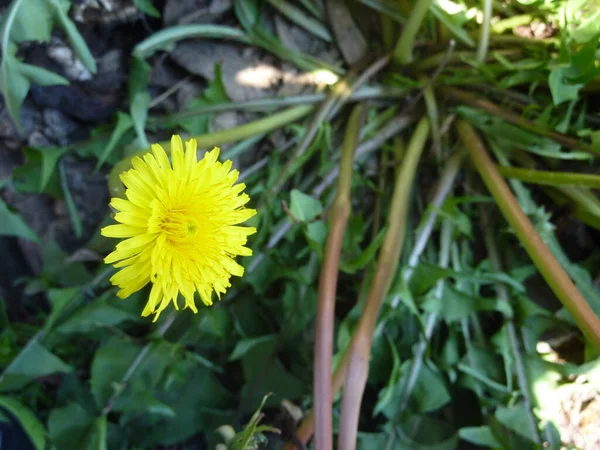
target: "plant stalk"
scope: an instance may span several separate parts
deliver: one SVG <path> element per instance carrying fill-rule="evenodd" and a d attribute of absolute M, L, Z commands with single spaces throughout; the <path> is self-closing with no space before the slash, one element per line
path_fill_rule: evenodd
<path fill-rule="evenodd" d="M 408 19 L 403 29 L 400 37 L 396 45 L 394 53 L 394 59 L 398 64 L 405 65 L 412 63 L 414 58 L 413 53 L 414 43 L 418 32 L 428 10 L 432 0 L 420 0 L 415 2 Z"/>
<path fill-rule="evenodd" d="M 361 128 L 365 118 L 366 108 L 365 104 L 359 104 L 353 110 L 349 120 L 343 145 L 336 196 L 331 207 L 330 216 L 330 229 L 325 249 L 325 253 L 319 282 L 318 299 L 318 308 L 316 320 L 316 329 L 313 391 L 315 422 L 315 450 L 329 450 L 333 449 L 332 410 L 333 397 L 332 390 L 332 357 L 334 338 L 335 304 L 340 256 L 346 227 L 351 211 L 351 205 L 350 194 L 353 170 L 353 163 L 354 153 L 359 140 Z"/>
<path fill-rule="evenodd" d="M 600 188 L 600 176 L 593 174 L 585 174 L 573 172 L 568 172 L 546 171 L 532 169 L 497 165 L 498 170 L 503 176 L 534 184 L 552 186 L 572 185 L 581 187 Z"/>
<path fill-rule="evenodd" d="M 458 133 L 461 140 L 470 153 L 472 161 L 497 204 L 535 265 L 552 290 L 572 316 L 582 332 L 596 349 L 600 351 L 600 321 L 584 298 L 548 248 L 520 206 L 490 157 L 482 141 L 470 124 L 461 120 L 457 126 Z"/>
<path fill-rule="evenodd" d="M 423 117 L 416 128 L 407 148 L 402 168 L 397 176 L 388 219 L 388 230 L 384 239 L 378 262 L 367 300 L 351 345 L 342 401 L 338 450 L 355 450 L 360 408 L 369 370 L 369 363 L 373 334 L 380 307 L 384 300 L 395 275 L 404 241 L 406 228 L 409 199 L 418 164 L 430 130 L 429 120 Z"/>
<path fill-rule="evenodd" d="M 408 263 L 409 267 L 403 275 L 408 282 L 416 265 L 433 231 L 433 226 L 438 215 L 439 209 L 450 192 L 453 185 L 456 179 L 462 158 L 462 153 L 455 153 L 449 160 L 443 171 L 438 184 L 432 197 L 430 213 L 426 217 L 422 219 L 422 224 L 417 228 L 415 241 L 415 245 L 410 255 Z M 350 345 L 346 350 L 342 358 L 334 372 L 332 382 L 332 391 L 335 396 L 342 384 L 346 372 Z M 306 416 L 299 427 L 296 431 L 296 436 L 300 442 L 305 443 L 309 440 L 313 433 L 314 421 L 313 411 L 310 411 Z M 296 445 L 290 442 L 286 445 L 285 450 L 293 450 L 297 449 Z M 393 298 L 392 304 L 397 303 L 400 299 Z M 434 321 L 431 326 L 431 330 L 433 330 Z M 432 336 L 429 332 L 426 336 Z"/>
<path fill-rule="evenodd" d="M 483 18 L 481 27 L 480 32 L 479 41 L 477 49 L 477 62 L 481 64 L 485 63 L 487 56 L 490 38 L 490 27 L 492 11 L 492 0 L 482 0 L 483 4 Z"/>

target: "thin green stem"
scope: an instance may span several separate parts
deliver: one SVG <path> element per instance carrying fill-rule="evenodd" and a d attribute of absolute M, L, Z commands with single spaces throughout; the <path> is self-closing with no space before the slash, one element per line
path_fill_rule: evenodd
<path fill-rule="evenodd" d="M 327 93 L 313 93 L 315 94 L 296 95 L 281 97 L 264 98 L 255 100 L 208 105 L 169 115 L 154 116 L 148 119 L 148 123 L 154 125 L 160 125 L 166 122 L 175 121 L 190 117 L 194 117 L 205 114 L 233 111 L 264 111 L 272 113 L 274 108 L 279 108 L 300 105 L 315 104 L 323 101 L 327 99 Z M 358 101 L 372 99 L 396 99 L 406 96 L 407 90 L 404 88 L 381 86 L 363 86 L 349 94 L 348 101 Z"/>
<path fill-rule="evenodd" d="M 232 128 L 204 134 L 193 137 L 196 141 L 199 149 L 220 145 L 245 139 L 258 134 L 263 134 L 274 130 L 297 120 L 305 116 L 313 109 L 312 105 L 303 105 L 290 108 L 270 116 L 263 118 Z M 125 171 L 131 168 L 131 161 L 135 156 L 140 157 L 149 152 L 151 149 L 146 149 L 126 157 L 114 166 L 109 175 L 108 184 L 110 193 L 112 197 L 123 197 L 125 189 L 120 179 L 120 174 Z M 166 141 L 159 144 L 170 154 L 170 142 Z"/>
<path fill-rule="evenodd" d="M 429 70 L 439 65 L 442 60 L 444 59 L 447 52 L 443 51 L 422 59 L 419 62 L 415 63 L 415 70 L 419 72 Z M 447 64 L 464 63 L 464 59 L 472 59 L 476 57 L 476 53 L 470 50 L 456 51 L 449 60 Z M 495 52 L 507 58 L 515 58 L 521 56 L 523 52 L 519 49 L 509 48 L 511 49 L 500 49 Z M 490 56 L 488 55 L 485 60 L 490 60 Z"/>
<path fill-rule="evenodd" d="M 401 65 L 406 65 L 412 63 L 414 58 L 413 54 L 413 50 L 415 39 L 431 3 L 433 0 L 417 0 L 412 9 L 407 22 L 404 27 L 401 35 L 396 45 L 394 53 L 394 60 Z"/>
<path fill-rule="evenodd" d="M 599 175 L 570 172 L 545 171 L 526 168 L 521 168 L 506 166 L 498 166 L 498 170 L 503 176 L 534 184 L 551 186 L 556 187 L 564 185 L 572 185 L 581 187 L 600 188 L 600 177 Z"/>
<path fill-rule="evenodd" d="M 575 186 L 559 186 L 557 189 L 572 199 L 577 204 L 581 206 L 585 210 L 597 217 L 600 218 L 600 201 L 597 196 L 592 193 L 588 189 Z"/>
<path fill-rule="evenodd" d="M 479 64 L 483 64 L 487 58 L 487 54 L 489 45 L 490 37 L 490 26 L 492 11 L 492 0 L 482 0 L 483 4 L 483 17 L 482 24 L 480 30 L 479 42 L 477 49 L 477 56 L 476 58 Z"/>
<path fill-rule="evenodd" d="M 529 255 L 535 265 L 552 290 L 572 316 L 580 329 L 596 349 L 600 349 L 600 320 L 558 262 L 519 205 L 513 194 L 488 154 L 483 142 L 470 125 L 464 121 L 459 121 L 457 128 L 459 136 L 463 144 L 469 151 L 473 163 L 506 219 L 512 227 L 519 240 Z"/>
<path fill-rule="evenodd" d="M 360 408 L 368 374 L 373 334 L 380 307 L 388 291 L 397 269 L 405 238 L 409 199 L 420 158 L 430 131 L 430 126 L 427 118 L 422 118 L 416 128 L 407 148 L 402 167 L 397 178 L 391 202 L 386 235 L 383 242 L 376 269 L 367 300 L 351 344 L 344 387 L 338 444 L 339 450 L 353 450 L 356 445 Z"/>
<path fill-rule="evenodd" d="M 330 230 L 325 247 L 324 256 L 319 283 L 318 300 L 318 308 L 316 322 L 315 354 L 313 388 L 315 424 L 315 450 L 331 450 L 333 445 L 332 416 L 332 358 L 334 335 L 335 304 L 340 257 L 345 231 L 351 210 L 350 192 L 353 172 L 353 158 L 360 134 L 360 130 L 364 120 L 366 109 L 366 105 L 360 104 L 354 108 L 347 125 L 340 164 L 340 173 L 336 195 L 330 211 Z"/>

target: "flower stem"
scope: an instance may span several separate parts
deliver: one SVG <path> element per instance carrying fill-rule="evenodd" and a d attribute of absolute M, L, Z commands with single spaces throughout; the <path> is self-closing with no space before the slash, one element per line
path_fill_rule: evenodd
<path fill-rule="evenodd" d="M 438 216 L 439 209 L 450 192 L 452 186 L 456 179 L 462 158 L 461 153 L 456 153 L 448 161 L 433 195 L 431 196 L 432 200 L 428 209 L 432 212 L 422 219 L 422 224 L 416 229 L 415 245 L 410 255 L 408 264 L 409 268 L 404 274 L 405 280 L 409 280 L 418 261 L 433 231 L 433 226 Z M 340 388 L 346 373 L 350 345 L 348 346 L 342 358 L 334 372 L 332 382 L 332 391 L 335 396 Z M 299 441 L 305 443 L 309 440 L 313 432 L 314 422 L 314 416 L 312 410 L 306 416 L 300 426 L 296 431 L 296 435 Z M 286 445 L 285 450 L 293 450 L 297 448 L 295 444 L 290 442 Z M 399 301 L 395 296 L 391 303 Z M 431 326 L 432 328 L 436 321 Z"/>
<path fill-rule="evenodd" d="M 350 193 L 352 177 L 354 153 L 358 143 L 361 127 L 364 120 L 366 109 L 365 104 L 359 104 L 354 108 L 348 123 L 342 151 L 342 157 L 340 163 L 340 173 L 336 195 L 330 211 L 330 230 L 325 249 L 325 254 L 321 271 L 319 286 L 318 307 L 316 322 L 315 357 L 314 370 L 313 391 L 315 422 L 315 450 L 331 450 L 333 445 L 332 422 L 332 360 L 335 304 L 340 255 L 345 231 L 351 210 Z"/>
<path fill-rule="evenodd" d="M 275 114 L 235 127 L 210 133 L 194 136 L 200 149 L 237 141 L 253 136 L 253 135 L 266 133 L 293 122 L 306 115 L 313 109 L 313 105 L 301 105 L 292 107 Z M 145 149 L 132 155 L 126 157 L 116 164 L 110 172 L 108 181 L 109 191 L 112 197 L 123 197 L 125 189 L 120 179 L 120 174 L 130 168 L 132 158 L 136 156 L 142 156 L 151 149 Z M 170 141 L 160 142 L 167 153 L 170 153 Z"/>
<path fill-rule="evenodd" d="M 412 63 L 413 59 L 413 49 L 415 39 L 427 12 L 432 1 L 433 0 L 417 0 L 411 11 L 407 22 L 404 27 L 401 35 L 396 45 L 394 53 L 394 60 L 399 64 L 404 65 Z"/>
<path fill-rule="evenodd" d="M 373 334 L 380 307 L 389 289 L 399 263 L 399 259 L 404 242 L 406 227 L 409 198 L 419 161 L 430 130 L 430 126 L 427 118 L 422 118 L 417 127 L 408 145 L 402 167 L 397 176 L 388 219 L 388 226 L 367 300 L 351 344 L 343 395 L 338 446 L 339 450 L 353 450 L 356 445 L 360 408 L 369 370 L 369 363 Z"/>
<path fill-rule="evenodd" d="M 513 194 L 488 154 L 483 142 L 470 125 L 464 121 L 459 121 L 457 128 L 460 139 L 468 150 L 476 168 L 506 219 L 512 227 L 521 243 L 537 268 L 552 290 L 572 316 L 580 329 L 594 347 L 600 350 L 600 321 L 546 245 L 519 205 Z"/>

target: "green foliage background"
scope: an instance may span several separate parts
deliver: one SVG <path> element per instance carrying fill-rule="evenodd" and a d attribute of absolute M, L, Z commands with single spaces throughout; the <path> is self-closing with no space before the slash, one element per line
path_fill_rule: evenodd
<path fill-rule="evenodd" d="M 177 448 L 213 448 L 227 440 L 217 429 L 226 424 L 239 431 L 229 448 L 280 448 L 294 430 L 280 405 L 287 399 L 306 411 L 311 408 L 314 331 L 319 273 L 328 229 L 327 212 L 334 189 L 315 199 L 313 189 L 336 164 L 343 113 L 323 124 L 305 156 L 294 162 L 287 187 L 274 198 L 271 191 L 288 159 L 286 154 L 274 151 L 261 166 L 244 174 L 247 190 L 260 214 L 249 223 L 260 230 L 251 243 L 255 255 L 241 260 L 248 273 L 212 308 L 163 314 L 155 324 L 139 316 L 148 294 L 147 289 L 120 301 L 108 281 L 113 268 L 74 260 L 51 241 L 41 241 L 18 214 L 0 200 L 0 235 L 29 240 L 42 249 L 42 270 L 38 277 L 19 280 L 27 295 L 42 294 L 50 306 L 28 304 L 28 321 L 9 321 L 0 301 L 0 449 L 73 450 Z M 414 267 L 408 262 L 430 213 L 430 191 L 443 170 L 443 162 L 432 157 L 420 165 L 401 267 L 381 312 L 374 337 L 371 367 L 360 422 L 358 449 L 442 449 L 467 448 L 560 449 L 556 396 L 576 390 L 575 377 L 596 388 L 600 387 L 600 358 L 577 333 L 569 313 L 544 308 L 537 303 L 539 275 L 471 170 L 464 170 L 461 180 L 439 210 L 432 237 Z M 472 49 L 477 45 L 477 2 L 458 1 L 453 15 L 444 8 L 445 2 L 433 2 L 420 33 L 423 41 L 440 39 L 439 23 L 460 45 L 436 81 L 436 87 L 483 85 L 497 92 L 519 92 L 533 101 L 519 112 L 541 127 L 578 138 L 582 148 L 568 149 L 550 138 L 467 105 L 445 108 L 478 128 L 501 165 L 533 160 L 557 171 L 566 163 L 583 173 L 600 150 L 598 130 L 588 120 L 591 99 L 600 81 L 597 57 L 600 20 L 597 0 L 554 1 L 520 0 L 497 12 L 504 19 L 529 17 L 557 25 L 557 36 L 537 43 L 516 40 L 512 54 L 493 42 L 486 65 L 477 62 Z M 149 60 L 184 38 L 228 39 L 254 46 L 304 70 L 328 69 L 340 75 L 346 68 L 329 66 L 312 56 L 287 49 L 268 28 L 265 15 L 286 12 L 278 2 L 235 1 L 236 25 L 187 25 L 163 29 L 138 44 L 131 55 L 128 110 L 120 111 L 111 123 L 98 126 L 88 141 L 68 148 L 25 148 L 26 163 L 5 180 L 1 189 L 65 199 L 76 235 L 82 235 L 82 224 L 61 169 L 61 158 L 69 152 L 111 166 L 152 142 L 151 137 L 179 131 L 198 136 L 210 132 L 213 106 L 230 104 L 217 66 L 215 80 L 179 115 L 158 118 L 150 114 Z M 335 363 L 348 345 L 357 323 L 384 234 L 396 146 L 388 141 L 375 156 L 359 159 L 353 178 L 352 213 L 343 245 L 337 300 Z M 14 0 L 2 19 L 2 91 L 10 113 L 16 120 L 31 83 L 43 86 L 68 82 L 56 74 L 24 63 L 15 56 L 18 45 L 26 41 L 47 41 L 54 27 L 60 26 L 83 64 L 94 73 L 95 61 L 68 14 L 69 2 Z M 555 236 L 551 215 L 539 200 L 541 192 L 573 207 L 569 213 L 596 230 L 600 216 L 597 197 L 563 189 L 561 183 L 542 187 L 510 181 L 524 211 L 594 310 L 600 313 L 600 296 L 590 274 L 598 271 L 597 248 L 583 261 L 571 262 Z M 373 85 L 417 94 L 423 88 L 418 75 L 431 75 L 440 62 L 439 53 L 421 49 L 419 60 L 407 69 L 389 69 Z M 576 333 L 583 357 L 557 361 L 535 350 L 549 329 Z M 313 35 L 332 40 L 316 2 L 290 2 L 291 12 Z M 483 247 L 481 209 L 488 211 L 506 271 L 494 271 Z M 400 2 L 364 0 L 356 3 L 396 24 L 406 24 L 408 14 Z M 367 139 L 401 109 L 398 100 L 383 105 L 371 104 L 365 127 Z M 84 248 L 106 255 L 112 244 L 95 232 Z M 239 156 L 264 136 L 247 136 L 223 156 Z M 282 128 L 297 142 L 310 124 L 302 120 Z M 450 133 L 437 137 L 446 155 L 458 146 Z M 138 0 L 135 5 L 150 17 L 160 13 L 150 2 Z M 438 262 L 446 238 L 450 262 L 445 268 Z M 492 289 L 497 282 L 507 286 L 509 299 L 497 296 Z M 494 34 L 504 32 L 501 20 L 492 26 Z M 384 168 L 375 173 L 368 168 L 377 160 Z M 281 436 L 262 424 L 283 430 Z"/>

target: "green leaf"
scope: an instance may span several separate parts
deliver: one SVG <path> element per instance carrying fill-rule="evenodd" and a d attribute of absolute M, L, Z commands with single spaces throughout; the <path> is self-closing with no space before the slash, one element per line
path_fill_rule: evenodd
<path fill-rule="evenodd" d="M 64 165 L 59 163 L 58 165 L 59 169 L 60 181 L 65 201 L 73 227 L 75 234 L 76 238 L 81 238 L 83 233 L 83 225 L 76 205 L 71 195 L 67 180 L 66 172 L 64 168 Z"/>
<path fill-rule="evenodd" d="M 106 416 L 93 417 L 77 403 L 69 403 L 66 407 L 53 409 L 48 420 L 48 428 L 51 438 L 57 449 L 64 450 L 107 450 L 107 421 Z"/>
<path fill-rule="evenodd" d="M 129 433 L 138 444 L 138 448 L 153 448 L 158 445 L 169 446 L 182 442 L 201 431 L 210 436 L 211 431 L 224 424 L 233 422 L 233 408 L 237 407 L 233 396 L 227 391 L 210 370 L 200 366 L 193 361 L 179 360 L 168 365 L 163 377 L 160 390 L 156 392 L 156 398 L 176 412 L 176 417 L 154 416 L 157 420 L 148 420 L 147 416 L 128 425 Z"/>
<path fill-rule="evenodd" d="M 290 196 L 290 212 L 294 217 L 302 222 L 309 222 L 318 216 L 323 212 L 323 207 L 320 201 L 296 189 L 292 189 Z"/>
<path fill-rule="evenodd" d="M 253 443 L 259 440 L 262 436 L 262 431 L 270 431 L 275 429 L 268 427 L 257 427 L 262 417 L 261 411 L 263 408 L 268 398 L 272 394 L 266 394 L 263 398 L 259 406 L 253 414 L 250 420 L 244 428 L 244 429 L 237 434 L 229 445 L 234 450 L 244 450 L 254 448 L 258 448 L 258 445 L 254 446 Z"/>
<path fill-rule="evenodd" d="M 576 84 L 570 83 L 567 77 L 570 71 L 568 67 L 557 67 L 550 72 L 548 79 L 548 83 L 551 91 L 553 102 L 556 106 L 564 102 L 578 99 L 579 92 L 584 85 L 583 83 L 578 83 Z"/>
<path fill-rule="evenodd" d="M 29 91 L 32 82 L 43 86 L 57 84 L 68 84 L 67 80 L 42 68 L 37 67 L 22 63 L 15 56 L 20 43 L 29 41 L 44 42 L 49 41 L 53 27 L 56 21 L 62 27 L 79 57 L 89 70 L 95 72 L 96 68 L 94 60 L 83 39 L 67 14 L 69 3 L 57 0 L 14 0 L 8 9 L 3 15 L 0 25 L 0 44 L 2 51 L 2 60 L 0 68 L 1 88 L 9 113 L 21 132 L 20 113 L 22 104 Z"/>
<path fill-rule="evenodd" d="M 215 67 L 215 74 L 214 78 L 208 85 L 200 97 L 193 99 L 189 104 L 185 111 L 191 112 L 198 108 L 201 108 L 208 105 L 212 105 L 229 103 L 229 99 L 222 81 L 222 77 L 221 66 L 217 64 Z M 197 135 L 209 132 L 211 131 L 211 121 L 215 114 L 200 114 L 189 118 L 177 119 L 174 124 L 181 126 L 192 135 Z"/>
<path fill-rule="evenodd" d="M 458 367 L 462 372 L 466 373 L 468 379 L 466 382 L 470 388 L 474 389 L 474 383 L 482 383 L 486 386 L 504 394 L 507 390 L 503 379 L 504 375 L 502 359 L 497 353 L 475 345 L 471 344 Z"/>
<path fill-rule="evenodd" d="M 509 407 L 500 406 L 496 409 L 495 416 L 497 420 L 505 426 L 519 435 L 533 442 L 535 442 L 537 438 L 531 434 L 529 427 L 524 426 L 522 425 L 528 423 L 527 412 L 523 405 L 518 405 Z"/>
<path fill-rule="evenodd" d="M 91 366 L 91 390 L 96 402 L 98 408 L 103 408 L 116 389 L 121 389 L 125 387 L 119 385 L 130 366 L 142 350 L 142 347 L 130 341 L 127 341 L 116 337 L 112 337 L 101 347 L 96 351 Z"/>
<path fill-rule="evenodd" d="M 449 29 L 452 34 L 460 41 L 469 47 L 475 47 L 475 43 L 469 34 L 462 26 L 461 20 L 456 17 L 458 15 L 450 15 L 441 7 L 435 3 L 431 3 L 429 9 L 434 16 Z"/>
<path fill-rule="evenodd" d="M 89 333 L 100 328 L 115 326 L 125 321 L 138 321 L 141 317 L 126 310 L 122 307 L 123 301 L 115 297 L 113 291 L 107 291 L 106 293 L 73 314 L 66 320 L 57 327 L 57 331 L 64 334 L 81 333 Z"/>
<path fill-rule="evenodd" d="M 52 148 L 44 148 L 43 150 L 31 149 L 33 150 L 37 150 L 40 154 L 42 158 L 42 170 L 40 182 L 40 192 L 44 191 L 47 185 L 50 178 L 54 172 L 57 164 L 59 160 L 62 155 L 66 150 L 65 148 Z"/>
<path fill-rule="evenodd" d="M 486 114 L 476 109 L 464 106 L 456 107 L 456 109 L 460 116 L 464 118 L 487 135 L 486 137 L 490 142 L 492 149 L 496 148 L 500 152 L 505 152 L 507 148 L 516 147 L 534 154 L 546 157 L 568 160 L 586 160 L 592 157 L 589 153 L 574 151 L 561 151 L 561 146 L 549 138 L 541 137 L 539 135 L 511 124 L 498 117 Z"/>
<path fill-rule="evenodd" d="M 414 385 L 411 397 L 411 408 L 413 413 L 424 413 L 437 410 L 450 402 L 451 398 L 444 379 L 438 369 L 434 365 L 429 362 L 424 362 L 420 371 L 419 376 Z M 382 411 L 386 417 L 391 418 L 397 416 L 400 398 L 403 394 L 404 386 L 411 371 L 412 360 L 407 360 L 402 363 L 400 370 L 402 375 L 401 381 L 397 384 L 391 401 L 388 401 Z"/>
<path fill-rule="evenodd" d="M 441 312 L 444 319 L 447 323 L 458 321 L 466 318 L 471 314 L 477 311 L 492 311 L 497 310 L 503 312 L 505 316 L 512 317 L 512 312 L 510 304 L 496 297 L 492 298 L 485 298 L 472 296 L 458 290 L 446 284 L 444 287 L 443 293 L 439 298 L 433 290 L 426 295 L 425 300 L 422 304 L 423 309 L 430 312 Z"/>
<path fill-rule="evenodd" d="M 0 392 L 19 390 L 37 378 L 53 374 L 70 372 L 72 368 L 52 353 L 39 343 L 38 339 L 34 337 L 4 371 L 0 377 Z"/>
<path fill-rule="evenodd" d="M 428 415 L 411 415 L 396 423 L 385 424 L 384 428 L 388 433 L 388 439 L 384 441 L 384 445 L 370 447 L 364 446 L 364 450 L 371 449 L 418 450 L 453 450 L 461 448 L 458 444 L 458 436 L 456 435 L 455 428 L 445 421 L 433 419 Z"/>
<path fill-rule="evenodd" d="M 41 86 L 63 85 L 67 85 L 69 84 L 68 80 L 59 75 L 49 71 L 43 68 L 20 62 L 21 61 L 16 61 L 15 63 L 19 73 L 23 76 L 29 79 L 30 82 Z"/>
<path fill-rule="evenodd" d="M 140 58 L 134 56 L 131 62 L 131 66 L 129 76 L 129 91 L 130 113 L 133 124 L 135 130 L 142 148 L 147 148 L 150 146 L 145 132 L 145 125 L 149 106 L 151 98 L 148 92 L 148 82 L 151 69 L 150 65 Z"/>
<path fill-rule="evenodd" d="M 276 349 L 279 342 L 276 335 L 252 346 L 241 359 L 244 375 L 246 382 L 242 390 L 242 396 L 245 400 L 245 405 L 251 406 L 256 404 L 268 393 L 274 393 L 266 402 L 269 407 L 279 404 L 282 399 L 296 399 L 304 392 L 304 383 L 292 374 L 283 366 L 276 353 Z"/>
<path fill-rule="evenodd" d="M 362 269 L 368 264 L 374 260 L 375 256 L 383 241 L 387 227 L 385 227 L 380 230 L 376 236 L 362 253 L 352 261 L 340 261 L 340 269 L 346 273 L 353 274 Z"/>
<path fill-rule="evenodd" d="M 480 426 L 478 427 L 464 427 L 459 430 L 459 435 L 462 439 L 477 445 L 494 449 L 498 448 L 502 448 L 501 444 L 496 440 L 492 432 L 488 426 Z"/>
<path fill-rule="evenodd" d="M 388 444 L 391 438 L 387 433 L 372 433 L 358 432 L 357 439 L 356 450 L 363 450 L 382 449 L 389 448 Z M 393 447 L 394 449 L 397 447 Z"/>
<path fill-rule="evenodd" d="M 585 43 L 593 41 L 597 41 L 600 34 L 600 10 L 596 10 L 589 15 L 581 17 L 586 17 L 579 26 L 570 32 L 570 34 L 577 43 Z"/>
<path fill-rule="evenodd" d="M 392 401 L 394 392 L 400 381 L 402 375 L 400 358 L 395 343 L 386 335 L 385 335 L 391 351 L 393 359 L 393 367 L 386 385 L 379 393 L 378 400 L 372 415 L 376 415 L 386 409 L 390 401 Z"/>
<path fill-rule="evenodd" d="M 181 351 L 181 346 L 163 341 L 155 342 L 144 347 L 118 337 L 112 337 L 96 352 L 91 369 L 91 389 L 97 404 L 99 408 L 103 408 L 115 391 L 122 391 L 114 407 L 115 410 L 124 411 L 137 408 L 134 399 L 139 396 L 140 389 L 154 389 L 168 366 L 173 363 L 176 354 Z M 130 375 L 126 385 L 121 384 L 123 379 L 134 363 L 135 371 Z"/>
<path fill-rule="evenodd" d="M 136 45 L 133 52 L 135 58 L 147 58 L 156 52 L 162 50 L 171 51 L 179 40 L 198 38 L 228 39 L 243 43 L 249 44 L 250 42 L 245 33 L 238 29 L 231 27 L 218 25 L 204 24 L 199 25 L 179 25 L 164 29 L 158 32 L 153 34 L 148 38 Z"/>
<path fill-rule="evenodd" d="M 133 122 L 128 114 L 117 112 L 117 122 L 113 131 L 111 135 L 110 139 L 102 153 L 98 159 L 95 170 L 99 170 L 109 156 L 115 149 L 117 145 L 120 141 L 124 134 L 128 131 L 133 127 Z"/>
<path fill-rule="evenodd" d="M 33 412 L 13 398 L 5 396 L 0 396 L 0 412 L 5 411 L 14 417 L 30 440 L 36 450 L 44 450 L 47 448 L 46 444 L 47 440 L 44 426 L 39 421 Z M 0 431 L 0 437 L 3 435 Z M 6 444 L 10 445 L 10 441 Z"/>
<path fill-rule="evenodd" d="M 156 18 L 160 18 L 161 17 L 160 13 L 157 8 L 153 5 L 152 0 L 134 0 L 134 4 L 139 10 L 143 12 L 149 16 Z"/>
<path fill-rule="evenodd" d="M 133 382 L 130 388 L 124 396 L 118 398 L 114 408 L 115 411 L 120 411 L 129 413 L 122 416 L 121 422 L 125 424 L 139 417 L 140 414 L 145 413 L 154 416 L 160 416 L 169 418 L 176 417 L 176 413 L 170 406 L 159 400 L 154 396 L 153 391 L 139 382 Z"/>
<path fill-rule="evenodd" d="M 5 203 L 0 198 L 0 236 L 11 236 L 26 239 L 38 243 L 39 241 L 37 236 L 18 215 L 10 211 Z"/>
<path fill-rule="evenodd" d="M 67 11 L 64 7 L 65 3 L 58 0 L 47 0 L 52 4 L 59 23 L 65 32 L 72 47 L 78 57 L 86 68 L 92 73 L 96 73 L 97 69 L 96 62 L 87 45 L 74 23 L 68 16 Z"/>
<path fill-rule="evenodd" d="M 256 338 L 242 339 L 237 342 L 235 347 L 228 359 L 231 361 L 234 361 L 242 358 L 250 351 L 254 348 L 258 346 L 264 349 L 274 349 L 277 342 L 277 335 L 266 335 Z"/>
<path fill-rule="evenodd" d="M 437 410 L 443 406 L 450 402 L 451 398 L 442 375 L 439 372 L 434 366 L 427 363 L 424 363 L 420 373 L 419 378 L 414 388 L 412 398 L 414 407 L 416 412 L 423 413 Z M 402 373 L 407 373 L 406 368 L 404 368 Z"/>
<path fill-rule="evenodd" d="M 307 71 L 316 71 L 320 69 L 326 69 L 336 73 L 342 72 L 338 67 L 332 66 L 311 56 L 298 51 L 294 51 L 282 44 L 282 43 L 261 20 L 260 14 L 262 10 L 260 4 L 257 0 L 245 0 L 243 1 L 234 2 L 234 9 L 239 22 L 246 31 L 252 43 L 261 47 L 277 56 L 281 59 L 292 62 L 298 67 Z"/>
<path fill-rule="evenodd" d="M 48 317 L 44 326 L 44 334 L 51 330 L 54 324 L 68 305 L 70 304 L 72 299 L 81 291 L 81 287 L 70 287 L 72 288 L 55 289 L 51 289 L 48 291 L 48 295 L 52 308 L 50 315 Z"/>
<path fill-rule="evenodd" d="M 313 221 L 315 222 L 308 223 L 304 231 L 308 242 L 311 248 L 321 257 L 323 253 L 324 246 L 327 238 L 328 232 L 327 225 L 322 221 Z M 340 269 L 344 271 L 342 263 L 340 263 Z"/>
<path fill-rule="evenodd" d="M 60 180 L 56 166 L 66 149 L 60 148 L 49 147 L 44 149 L 30 148 L 25 148 L 24 152 L 27 162 L 13 171 L 13 179 L 16 187 L 19 192 L 30 193 L 45 193 L 57 198 L 62 198 L 62 192 L 60 186 Z"/>

